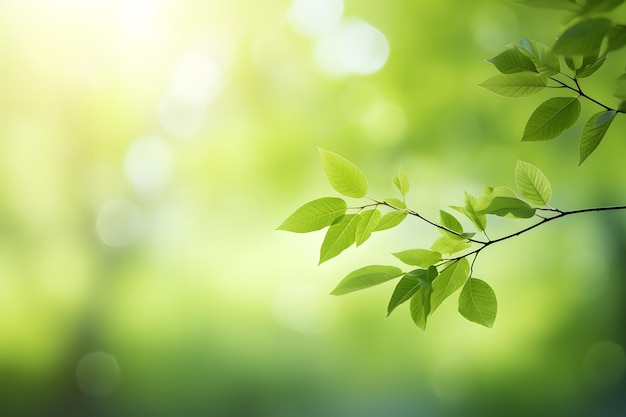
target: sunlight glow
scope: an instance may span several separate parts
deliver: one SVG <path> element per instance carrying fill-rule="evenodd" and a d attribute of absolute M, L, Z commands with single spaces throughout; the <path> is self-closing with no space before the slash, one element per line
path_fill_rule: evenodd
<path fill-rule="evenodd" d="M 102 242 L 111 247 L 126 247 L 136 242 L 143 232 L 144 220 L 144 216 L 140 209 L 133 203 L 124 199 L 114 199 L 105 203 L 99 210 L 96 222 L 96 231 Z"/>
<path fill-rule="evenodd" d="M 288 329 L 304 333 L 321 333 L 327 328 L 329 319 L 329 306 L 322 301 L 326 296 L 322 294 L 314 287 L 301 284 L 289 284 L 279 289 L 274 299 L 273 310 L 276 320 L 282 325 Z"/>
<path fill-rule="evenodd" d="M 389 43 L 384 34 L 369 24 L 359 19 L 352 18 L 344 20 L 333 30 L 320 37 L 315 46 L 314 54 L 316 62 L 320 69 L 329 75 L 340 76 L 351 74 L 358 74 L 365 75 L 372 74 L 380 70 L 385 64 L 389 55 Z"/>
<path fill-rule="evenodd" d="M 207 104 L 215 98 L 222 88 L 222 70 L 215 58 L 203 52 L 193 51 L 183 55 L 176 64 L 170 88 L 163 96 L 159 104 L 158 113 L 159 120 L 167 132 L 177 137 L 187 137 L 196 134 L 203 126 L 206 120 Z"/>
<path fill-rule="evenodd" d="M 160 0 L 119 0 L 116 4 L 116 11 L 119 17 L 121 24 L 129 35 L 137 39 L 148 39 L 156 32 L 156 26 L 155 22 Z"/>
<path fill-rule="evenodd" d="M 157 192 L 165 186 L 170 178 L 172 167 L 172 152 L 165 140 L 161 138 L 153 136 L 140 138 L 131 145 L 126 154 L 125 161 L 125 168 L 126 174 L 130 181 L 137 190 L 146 194 Z"/>
<path fill-rule="evenodd" d="M 334 28 L 339 22 L 342 16 L 344 8 L 343 0 L 293 0 L 288 12 L 288 18 L 293 28 L 299 33 L 305 36 L 314 38 Z"/>

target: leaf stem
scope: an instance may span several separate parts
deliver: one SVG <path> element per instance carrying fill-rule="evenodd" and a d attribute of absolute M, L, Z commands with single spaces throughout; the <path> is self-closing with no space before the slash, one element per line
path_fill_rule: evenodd
<path fill-rule="evenodd" d="M 581 87 L 577 78 L 575 77 L 570 77 L 566 75 L 561 73 L 563 75 L 569 78 L 574 82 L 576 86 L 574 87 L 558 79 L 553 77 L 549 77 L 549 79 L 561 85 L 556 88 L 566 88 L 575 92 L 579 94 L 579 95 L 596 104 L 608 111 L 614 111 L 620 113 L 624 113 L 624 111 L 612 108 L 598 101 L 584 93 Z"/>

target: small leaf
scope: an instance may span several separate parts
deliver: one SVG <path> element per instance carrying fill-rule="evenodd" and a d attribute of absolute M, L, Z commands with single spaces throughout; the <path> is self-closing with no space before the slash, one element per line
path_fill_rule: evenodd
<path fill-rule="evenodd" d="M 386 282 L 403 274 L 403 273 L 399 268 L 392 266 L 371 265 L 356 270 L 347 275 L 335 288 L 331 293 L 331 295 L 342 295 L 374 286 Z"/>
<path fill-rule="evenodd" d="M 512 74 L 527 71 L 534 72 L 538 72 L 532 60 L 517 49 L 515 48 L 510 48 L 498 54 L 496 57 L 486 60 L 495 66 L 502 74 Z"/>
<path fill-rule="evenodd" d="M 606 60 L 606 55 L 599 57 L 591 56 L 583 57 L 582 63 L 580 67 L 575 71 L 577 78 L 585 78 L 590 76 L 596 72 L 603 65 Z"/>
<path fill-rule="evenodd" d="M 617 7 L 622 4 L 625 0 L 587 0 L 581 12 L 581 14 L 597 13 L 609 11 Z"/>
<path fill-rule="evenodd" d="M 431 250 L 445 254 L 452 254 L 466 249 L 472 246 L 472 243 L 470 242 L 454 239 L 447 237 L 441 237 L 435 241 L 431 247 Z"/>
<path fill-rule="evenodd" d="M 463 228 L 459 221 L 453 216 L 444 210 L 440 210 L 440 225 L 450 230 L 459 234 L 463 234 Z M 437 229 L 444 235 L 453 238 L 459 236 L 455 234 L 442 229 Z"/>
<path fill-rule="evenodd" d="M 479 231 L 485 231 L 487 224 L 487 220 L 485 215 L 480 215 L 476 213 L 476 209 L 477 199 L 472 195 L 466 192 L 465 195 L 465 207 L 453 206 L 450 207 L 454 209 L 463 214 L 472 221 L 473 224 L 477 227 Z"/>
<path fill-rule="evenodd" d="M 330 225 L 337 219 L 345 214 L 347 210 L 347 205 L 345 201 L 339 198 L 331 197 L 324 197 L 307 203 L 300 207 L 283 222 L 277 229 L 300 233 L 304 233 L 319 230 Z"/>
<path fill-rule="evenodd" d="M 407 213 L 403 211 L 391 211 L 393 212 L 386 213 L 380 220 L 374 230 L 375 231 L 380 231 L 390 229 L 399 225 L 406 217 Z"/>
<path fill-rule="evenodd" d="M 626 74 L 622 75 L 616 79 L 616 87 L 613 95 L 618 98 L 622 99 L 626 99 Z"/>
<path fill-rule="evenodd" d="M 409 178 L 405 172 L 404 172 L 401 167 L 392 179 L 393 184 L 404 197 L 407 194 L 410 188 Z"/>
<path fill-rule="evenodd" d="M 505 97 L 514 98 L 529 96 L 537 93 L 547 86 L 546 78 L 532 73 L 518 73 L 514 74 L 501 74 L 493 76 L 479 85 L 497 94 Z"/>
<path fill-rule="evenodd" d="M 475 211 L 478 214 L 487 208 L 492 202 L 494 198 L 499 197 L 505 197 L 518 198 L 514 190 L 508 187 L 503 186 L 493 187 L 485 186 L 483 193 L 484 193 L 481 197 L 477 199 L 474 205 Z"/>
<path fill-rule="evenodd" d="M 608 36 L 609 39 L 607 49 L 609 51 L 617 50 L 620 49 L 626 45 L 626 26 L 617 24 L 610 29 Z"/>
<path fill-rule="evenodd" d="M 366 195 L 368 188 L 368 183 L 363 173 L 352 163 L 346 159 L 335 153 L 321 149 L 319 149 L 325 173 L 332 187 L 338 192 L 349 197 L 360 198 Z"/>
<path fill-rule="evenodd" d="M 576 55 L 585 56 L 597 54 L 601 48 L 603 40 L 608 34 L 612 27 L 612 23 L 609 19 L 603 18 L 589 18 L 578 22 L 567 29 L 557 40 L 553 48 L 553 53 L 566 56 L 572 56 Z"/>
<path fill-rule="evenodd" d="M 417 326 L 424 330 L 426 329 L 427 319 L 431 311 L 430 298 L 431 298 L 432 288 L 431 284 L 438 274 L 436 268 L 431 266 L 428 270 L 426 274 L 419 274 L 418 279 L 420 284 L 419 288 L 411 298 L 410 309 L 412 317 Z"/>
<path fill-rule="evenodd" d="M 579 165 L 583 163 L 587 158 L 597 147 L 601 142 L 615 117 L 617 113 L 614 109 L 608 111 L 604 111 L 594 114 L 584 126 L 580 144 L 580 160 Z"/>
<path fill-rule="evenodd" d="M 565 130 L 573 125 L 579 119 L 581 106 L 577 97 L 556 97 L 547 100 L 543 103 L 533 112 L 526 125 L 522 139 L 522 141 L 540 141 L 552 139 L 558 136 Z"/>
<path fill-rule="evenodd" d="M 320 264 L 338 255 L 344 250 L 351 246 L 355 242 L 357 226 L 361 219 L 360 215 L 352 214 L 348 214 L 339 219 L 338 221 L 331 225 L 327 231 L 321 247 L 319 264 Z"/>
<path fill-rule="evenodd" d="M 547 206 L 552 194 L 551 184 L 543 173 L 543 172 L 533 165 L 520 160 L 518 159 L 515 174 L 515 180 L 519 191 L 524 198 L 531 203 L 540 206 Z"/>
<path fill-rule="evenodd" d="M 401 200 L 394 198 L 387 198 L 383 200 L 385 201 L 384 202 L 392 206 L 393 207 L 398 208 L 404 210 L 406 207 L 406 203 Z"/>
<path fill-rule="evenodd" d="M 533 62 L 539 72 L 545 75 L 552 75 L 560 72 L 560 63 L 558 58 L 552 54 L 551 48 L 539 42 L 525 38 L 522 38 L 519 43 L 515 45 L 521 52 L 526 54 Z"/>
<path fill-rule="evenodd" d="M 470 273 L 470 266 L 468 261 L 465 257 L 459 260 L 454 262 L 441 272 L 436 279 L 432 282 L 431 309 L 433 313 L 439 305 L 448 297 L 464 285 Z"/>
<path fill-rule="evenodd" d="M 492 288 L 485 282 L 479 279 L 474 278 L 470 278 L 465 284 L 461 292 L 459 299 L 459 305 L 458 310 L 463 317 L 470 321 L 480 324 L 492 329 L 497 313 L 497 302 L 495 294 Z"/>
<path fill-rule="evenodd" d="M 394 309 L 411 298 L 420 288 L 420 281 L 418 275 L 427 273 L 427 271 L 423 269 L 419 270 L 415 270 L 405 275 L 398 283 L 390 299 L 387 310 L 387 317 L 391 314 Z"/>
<path fill-rule="evenodd" d="M 495 197 L 486 208 L 478 212 L 481 214 L 493 214 L 501 217 L 522 218 L 530 218 L 534 216 L 537 210 L 533 208 L 527 203 L 521 199 L 510 197 Z"/>
<path fill-rule="evenodd" d="M 437 263 L 442 260 L 442 254 L 438 252 L 430 250 L 422 249 L 412 249 L 399 252 L 391 254 L 407 265 L 418 266 L 426 268 Z"/>
<path fill-rule="evenodd" d="M 356 232 L 356 245 L 359 246 L 365 242 L 369 238 L 376 227 L 382 216 L 380 211 L 376 209 L 360 212 L 361 220 L 358 224 Z"/>

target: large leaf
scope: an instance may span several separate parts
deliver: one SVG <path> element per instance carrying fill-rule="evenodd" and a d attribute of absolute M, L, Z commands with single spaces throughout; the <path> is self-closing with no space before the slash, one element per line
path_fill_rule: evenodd
<path fill-rule="evenodd" d="M 331 293 L 333 295 L 342 295 L 374 286 L 386 282 L 403 274 L 402 270 L 394 266 L 371 265 L 356 270 L 347 275 L 335 288 Z"/>
<path fill-rule="evenodd" d="M 493 187 L 489 186 L 485 186 L 483 191 L 483 195 L 475 201 L 474 208 L 476 213 L 480 213 L 484 210 L 490 205 L 494 198 L 499 197 L 505 197 L 518 198 L 514 190 L 508 187 L 503 186 Z"/>
<path fill-rule="evenodd" d="M 368 184 L 365 176 L 354 164 L 337 154 L 323 149 L 319 149 L 322 160 L 323 168 L 328 179 L 332 187 L 338 192 L 349 197 L 360 198 L 366 195 L 368 188 Z"/>
<path fill-rule="evenodd" d="M 517 73 L 515 74 L 499 74 L 491 77 L 479 85 L 497 94 L 505 97 L 514 98 L 529 96 L 537 93 L 548 85 L 545 78 L 536 74 L 530 73 Z"/>
<path fill-rule="evenodd" d="M 321 247 L 319 264 L 320 264 L 338 255 L 344 250 L 351 246 L 355 242 L 357 226 L 361 219 L 361 216 L 354 214 L 349 214 L 342 217 L 328 228 L 323 242 Z"/>
<path fill-rule="evenodd" d="M 380 231 L 390 229 L 397 226 L 406 218 L 407 214 L 405 211 L 393 211 L 385 214 L 380 220 L 374 230 L 375 231 Z"/>
<path fill-rule="evenodd" d="M 599 112 L 593 115 L 584 126 L 580 144 L 580 158 L 579 165 L 583 163 L 587 158 L 597 147 L 601 142 L 615 117 L 617 112 L 613 110 Z"/>
<path fill-rule="evenodd" d="M 394 309 L 411 298 L 420 288 L 420 275 L 424 279 L 429 272 L 425 269 L 418 269 L 406 274 L 398 283 L 390 299 L 387 310 L 388 317 Z"/>
<path fill-rule="evenodd" d="M 380 211 L 376 209 L 360 212 L 361 220 L 358 224 L 357 228 L 355 241 L 357 246 L 359 246 L 367 240 L 371 235 L 374 230 L 378 224 L 382 216 Z"/>
<path fill-rule="evenodd" d="M 528 203 L 520 199 L 512 197 L 494 197 L 488 206 L 479 212 L 481 214 L 493 214 L 501 217 L 524 218 L 530 218 L 535 215 L 536 209 L 532 208 Z"/>
<path fill-rule="evenodd" d="M 394 256 L 407 265 L 418 266 L 426 268 L 437 263 L 442 260 L 442 255 L 440 252 L 424 249 L 410 249 L 399 252 L 393 253 L 393 257 Z"/>
<path fill-rule="evenodd" d="M 409 192 L 410 186 L 409 179 L 406 173 L 400 168 L 394 176 L 392 180 L 393 185 L 397 188 L 400 193 L 404 196 Z"/>
<path fill-rule="evenodd" d="M 558 136 L 565 130 L 573 125 L 579 119 L 581 106 L 577 97 L 556 97 L 547 100 L 543 103 L 533 112 L 528 121 L 524 130 L 522 141 L 540 141 L 553 139 Z"/>
<path fill-rule="evenodd" d="M 470 278 L 465 284 L 460 294 L 458 310 L 462 316 L 471 321 L 492 329 L 497 313 L 497 301 L 493 289 L 485 282 L 479 279 L 474 278 Z"/>
<path fill-rule="evenodd" d="M 612 27 L 612 23 L 609 19 L 603 18 L 592 18 L 579 21 L 567 29 L 558 39 L 553 48 L 553 53 L 566 56 L 573 56 L 577 55 L 584 56 L 593 55 L 598 56 L 604 39 L 609 33 Z"/>
<path fill-rule="evenodd" d="M 515 180 L 519 191 L 524 198 L 530 203 L 541 206 L 546 206 L 551 198 L 552 192 L 551 185 L 547 178 L 543 173 L 543 172 L 533 165 L 518 159 L 515 174 Z"/>
<path fill-rule="evenodd" d="M 493 58 L 486 60 L 495 66 L 502 74 L 512 74 L 527 71 L 534 72 L 538 72 L 536 67 L 531 59 L 516 48 L 509 48 Z"/>
<path fill-rule="evenodd" d="M 344 215 L 347 210 L 347 205 L 345 201 L 339 198 L 333 197 L 324 197 L 307 203 L 300 207 L 283 222 L 277 229 L 300 233 L 304 233 L 319 230 L 330 225 L 338 218 Z"/>
<path fill-rule="evenodd" d="M 521 52 L 526 54 L 533 62 L 540 73 L 547 75 L 552 75 L 560 72 L 560 63 L 558 58 L 553 55 L 551 49 L 547 46 L 539 42 L 525 38 L 522 38 L 519 43 L 515 45 Z"/>
<path fill-rule="evenodd" d="M 434 312 L 439 305 L 448 297 L 464 285 L 470 273 L 470 266 L 467 258 L 463 258 L 454 262 L 441 272 L 436 279 L 432 282 L 431 311 Z"/>

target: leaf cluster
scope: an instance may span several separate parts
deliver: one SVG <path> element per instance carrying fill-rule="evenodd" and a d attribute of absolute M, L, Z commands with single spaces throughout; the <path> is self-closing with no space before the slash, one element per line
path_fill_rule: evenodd
<path fill-rule="evenodd" d="M 625 0 L 587 0 L 581 3 L 573 0 L 527 0 L 522 3 L 530 6 L 568 10 L 572 15 L 569 24 L 551 47 L 525 37 L 488 61 L 500 72 L 485 81 L 480 85 L 496 94 L 510 98 L 519 98 L 536 94 L 547 88 L 564 90 L 573 95 L 553 97 L 541 103 L 528 119 L 521 140 L 525 142 L 544 141 L 556 138 L 576 123 L 581 115 L 581 99 L 589 100 L 603 109 L 588 117 L 581 134 L 579 146 L 579 165 L 583 163 L 600 144 L 616 116 L 626 111 L 626 73 L 617 77 L 614 95 L 618 100 L 618 105 L 614 107 L 601 103 L 585 93 L 580 84 L 580 80 L 591 76 L 603 66 L 609 53 L 620 49 L 626 45 L 626 26 L 596 15 L 612 10 L 622 4 Z"/>
<path fill-rule="evenodd" d="M 324 197 L 309 202 L 300 207 L 281 224 L 277 229 L 300 233 L 312 232 L 327 228 L 320 250 L 319 263 L 330 260 L 354 244 L 360 246 L 376 232 L 397 227 L 408 215 L 425 221 L 438 229 L 441 235 L 427 248 L 408 249 L 392 254 L 406 269 L 391 265 L 368 265 L 351 272 L 342 279 L 331 294 L 343 295 L 398 279 L 387 306 L 388 315 L 404 302 L 409 302 L 411 316 L 418 327 L 425 329 L 429 317 L 444 300 L 459 290 L 458 310 L 464 318 L 488 327 L 492 327 L 497 314 L 497 302 L 494 291 L 485 281 L 471 276 L 472 269 L 468 257 L 473 256 L 472 265 L 479 252 L 491 244 L 509 237 L 483 241 L 474 238 L 479 231 L 486 236 L 489 215 L 518 219 L 534 218 L 538 209 L 551 210 L 548 206 L 552 193 L 550 183 L 541 171 L 529 163 L 518 161 L 515 178 L 519 195 L 509 187 L 485 187 L 478 198 L 466 192 L 463 206 L 449 207 L 464 216 L 475 227 L 476 231 L 465 231 L 462 224 L 451 212 L 440 210 L 438 223 L 431 221 L 406 206 L 406 196 L 410 188 L 409 178 L 401 168 L 390 181 L 400 194 L 400 198 L 375 199 L 367 197 L 368 185 L 365 175 L 352 163 L 336 153 L 320 149 L 323 168 L 330 185 L 343 197 L 364 198 L 366 203 L 350 208 L 342 197 Z"/>

